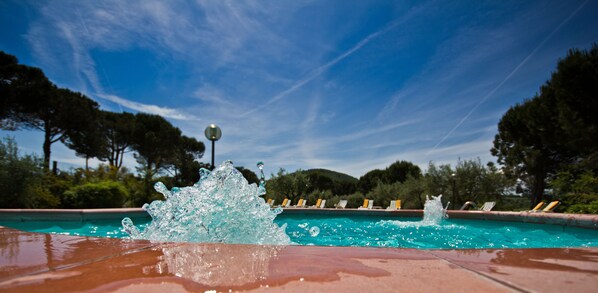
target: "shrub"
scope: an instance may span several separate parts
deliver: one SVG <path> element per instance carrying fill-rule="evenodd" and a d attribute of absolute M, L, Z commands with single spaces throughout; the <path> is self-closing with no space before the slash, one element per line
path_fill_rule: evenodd
<path fill-rule="evenodd" d="M 64 193 L 63 200 L 64 205 L 69 208 L 113 208 L 122 207 L 125 200 L 128 196 L 127 190 L 122 183 L 111 181 L 104 181 L 96 183 L 88 183 L 71 188 Z"/>
<path fill-rule="evenodd" d="M 33 155 L 20 156 L 16 142 L 11 138 L 5 138 L 0 141 L 0 208 L 49 208 L 58 206 L 59 200 L 44 189 L 42 184 L 43 172 L 41 166 L 41 159 Z"/>
<path fill-rule="evenodd" d="M 357 193 L 356 193 L 349 195 L 347 198 L 348 202 L 346 207 L 349 208 L 357 208 L 363 205 L 363 204 L 365 197 L 363 194 Z"/>
<path fill-rule="evenodd" d="M 598 214 L 598 200 L 595 200 L 588 204 L 583 204 L 583 203 L 571 205 L 571 206 L 567 208 L 565 212 L 568 213 L 589 214 Z"/>

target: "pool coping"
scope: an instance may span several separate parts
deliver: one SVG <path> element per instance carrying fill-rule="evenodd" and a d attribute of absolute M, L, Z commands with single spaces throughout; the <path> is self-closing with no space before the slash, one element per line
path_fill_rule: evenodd
<path fill-rule="evenodd" d="M 598 229 L 598 215 L 580 214 L 550 213 L 537 213 L 524 211 L 520 212 L 496 211 L 469 211 L 447 210 L 448 218 L 485 220 L 559 225 L 592 229 Z M 138 218 L 147 218 L 148 214 L 141 208 L 114 208 L 112 209 L 0 209 L 0 220 L 13 220 L 18 217 L 19 221 L 44 220 L 52 220 L 57 216 L 66 221 L 81 221 L 103 219 L 122 219 L 122 214 L 127 214 L 127 216 L 134 220 Z M 423 217 L 423 210 L 395 210 L 391 211 L 379 209 L 337 209 L 327 208 L 323 209 L 309 208 L 285 208 L 282 213 L 289 214 L 310 214 L 333 215 L 360 216 L 369 216 L 374 215 L 384 217 Z"/>

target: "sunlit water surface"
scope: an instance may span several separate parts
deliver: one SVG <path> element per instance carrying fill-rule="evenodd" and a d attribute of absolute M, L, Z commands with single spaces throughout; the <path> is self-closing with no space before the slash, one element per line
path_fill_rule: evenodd
<path fill-rule="evenodd" d="M 598 247 L 598 230 L 552 225 L 510 222 L 503 222 L 476 220 L 446 219 L 437 225 L 426 225 L 418 218 L 402 218 L 392 219 L 372 216 L 338 217 L 298 214 L 288 214 L 282 213 L 274 220 L 277 225 L 287 224 L 286 232 L 294 244 L 303 245 L 334 246 L 363 246 L 431 249 L 502 248 L 547 248 L 570 247 Z M 88 222 L 10 222 L 0 223 L 2 225 L 27 231 L 73 235 L 122 238 L 128 238 L 118 220 L 108 221 L 104 220 Z M 149 221 L 138 221 L 135 222 L 139 229 L 145 228 Z"/>

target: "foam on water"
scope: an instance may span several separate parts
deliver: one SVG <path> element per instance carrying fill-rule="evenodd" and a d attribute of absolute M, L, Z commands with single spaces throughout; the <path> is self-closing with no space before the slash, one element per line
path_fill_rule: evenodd
<path fill-rule="evenodd" d="M 275 244 L 284 245 L 292 243 L 285 231 L 286 225 L 280 227 L 273 222 L 276 216 L 283 211 L 279 208 L 272 210 L 260 195 L 265 194 L 265 183 L 263 173 L 263 163 L 258 163 L 261 173 L 260 186 L 249 184 L 239 171 L 233 167 L 232 162 L 226 161 L 211 172 L 202 168 L 200 172 L 200 180 L 192 186 L 179 188 L 175 187 L 169 190 L 161 182 L 157 182 L 154 187 L 159 192 L 163 194 L 166 200 L 162 201 L 158 200 L 142 206 L 152 218 L 152 222 L 142 231 L 139 231 L 133 224 L 132 220 L 126 217 L 122 221 L 123 229 L 134 239 L 145 239 L 159 241 L 194 242 L 217 242 L 230 243 Z"/>

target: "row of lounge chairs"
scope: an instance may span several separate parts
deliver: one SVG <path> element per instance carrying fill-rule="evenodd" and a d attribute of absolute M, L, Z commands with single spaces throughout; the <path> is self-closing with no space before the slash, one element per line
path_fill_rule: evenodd
<path fill-rule="evenodd" d="M 539 203 L 531 210 L 528 212 L 554 212 L 555 209 L 560 205 L 560 201 L 553 201 L 546 205 L 546 203 L 542 201 L 542 202 Z"/>
<path fill-rule="evenodd" d="M 545 202 L 541 202 L 529 212 L 553 212 L 556 207 L 560 205 L 560 201 L 553 201 L 547 205 Z M 306 208 L 307 201 L 300 198 L 296 205 L 291 206 L 291 200 L 285 198 L 280 206 L 284 208 L 294 207 L 295 208 Z M 401 210 L 401 200 L 392 200 L 386 210 Z M 495 202 L 485 202 L 479 210 L 482 211 L 491 211 L 497 203 Z M 363 205 L 357 208 L 360 209 L 373 209 L 374 200 L 364 199 Z M 324 199 L 318 199 L 315 205 L 308 207 L 313 208 L 325 208 L 326 200 Z M 333 207 L 344 209 L 347 204 L 348 200 L 341 200 Z M 465 210 L 470 206 L 475 208 L 475 203 L 468 201 L 459 210 Z M 268 199 L 267 204 L 272 207 L 274 206 L 275 199 Z"/>
<path fill-rule="evenodd" d="M 291 206 L 291 200 L 285 198 L 280 206 L 280 207 L 287 208 L 293 207 L 296 208 L 306 208 L 307 206 L 307 200 L 301 199 L 300 198 L 296 205 Z M 324 208 L 326 203 L 326 200 L 322 199 L 318 199 L 316 203 L 316 205 L 310 206 L 308 207 L 313 208 Z M 268 199 L 266 203 L 271 207 L 274 207 L 275 200 L 273 199 Z"/>
<path fill-rule="evenodd" d="M 291 200 L 285 198 L 280 206 L 284 208 L 307 208 L 307 201 L 303 199 L 299 199 L 296 205 L 291 206 Z M 401 200 L 392 200 L 386 210 L 401 210 Z M 365 199 L 362 206 L 357 209 L 372 209 L 374 208 L 373 204 L 374 200 Z M 309 206 L 311 208 L 325 208 L 326 203 L 326 199 L 318 199 L 315 205 Z M 346 208 L 348 200 L 341 200 L 333 207 L 342 209 Z M 274 207 L 275 199 L 268 199 L 266 203 L 271 207 Z"/>
<path fill-rule="evenodd" d="M 555 208 L 559 205 L 560 205 L 560 201 L 553 201 L 549 204 L 547 206 L 545 202 L 541 202 L 537 205 L 531 210 L 528 212 L 554 212 Z M 478 210 L 485 211 L 491 211 L 496 204 L 496 202 L 485 202 L 484 205 Z M 475 208 L 475 203 L 468 201 L 462 206 L 460 210 L 465 210 L 469 207 L 471 206 Z"/>

